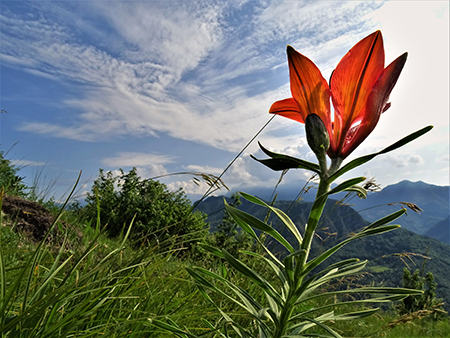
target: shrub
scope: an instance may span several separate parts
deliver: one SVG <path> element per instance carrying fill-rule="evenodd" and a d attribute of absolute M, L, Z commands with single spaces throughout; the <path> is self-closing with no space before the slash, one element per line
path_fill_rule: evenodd
<path fill-rule="evenodd" d="M 433 274 L 429 271 L 424 278 L 418 268 L 412 275 L 408 268 L 404 268 L 402 279 L 402 283 L 405 288 L 420 290 L 424 290 L 424 293 L 419 295 L 411 295 L 407 297 L 398 305 L 397 309 L 400 315 L 410 314 L 418 311 L 427 310 L 434 310 L 438 309 L 440 311 L 431 311 L 430 314 L 433 313 L 435 319 L 447 318 L 445 311 L 442 310 L 442 300 L 436 298 L 436 290 L 437 284 L 434 280 Z"/>
<path fill-rule="evenodd" d="M 199 212 L 192 212 L 191 204 L 182 189 L 175 192 L 169 191 L 165 184 L 158 181 L 139 177 L 135 167 L 127 174 L 120 168 L 120 174 L 116 176 L 110 171 L 106 172 L 100 169 L 99 176 L 94 182 L 91 191 L 87 196 L 86 212 L 89 218 L 95 218 L 98 214 L 110 237 L 117 237 L 123 232 L 124 226 L 126 229 L 133 220 L 133 225 L 131 229 L 130 238 L 135 246 L 146 245 L 159 245 L 163 243 L 170 244 L 177 248 L 185 248 L 192 249 L 194 243 L 205 238 L 207 234 L 206 226 L 203 214 Z"/>

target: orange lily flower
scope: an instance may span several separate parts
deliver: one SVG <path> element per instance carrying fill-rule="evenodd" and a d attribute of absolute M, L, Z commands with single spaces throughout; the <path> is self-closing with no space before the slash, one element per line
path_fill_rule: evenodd
<path fill-rule="evenodd" d="M 287 50 L 292 98 L 285 99 L 274 103 L 270 108 L 269 113 L 277 114 L 303 123 L 309 114 L 317 114 L 324 123 L 330 137 L 330 147 L 327 153 L 330 158 L 346 158 L 373 130 L 378 122 L 380 115 L 390 107 L 389 96 L 396 83 L 406 61 L 407 53 L 403 54 L 385 68 L 384 63 L 385 58 L 381 31 L 376 31 L 359 42 L 344 56 L 332 74 L 329 85 L 313 62 L 288 45 Z M 330 95 L 334 108 L 334 118 L 332 121 L 330 106 Z"/>

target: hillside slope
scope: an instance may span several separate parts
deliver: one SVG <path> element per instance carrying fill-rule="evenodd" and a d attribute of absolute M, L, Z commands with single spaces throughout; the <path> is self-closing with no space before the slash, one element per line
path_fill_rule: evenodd
<path fill-rule="evenodd" d="M 444 220 L 439 222 L 425 232 L 424 235 L 427 236 L 437 239 L 445 243 L 450 244 L 450 217 L 448 217 Z"/>
<path fill-rule="evenodd" d="M 416 204 L 421 210 L 419 214 L 407 208 L 407 215 L 398 220 L 398 223 L 407 229 L 419 234 L 423 234 L 437 223 L 448 217 L 450 213 L 450 199 L 448 186 L 438 186 L 429 184 L 422 182 L 413 182 L 405 180 L 393 185 L 389 185 L 379 192 L 374 192 L 369 194 L 366 200 L 353 199 L 349 202 L 353 204 L 354 209 L 358 211 L 363 218 L 371 222 L 376 220 L 405 206 L 399 202 L 407 202 Z"/>
<path fill-rule="evenodd" d="M 372 274 L 364 279 L 366 283 L 375 282 L 390 286 L 401 286 L 401 277 L 405 266 L 413 271 L 424 266 L 426 272 L 431 271 L 434 275 L 438 286 L 437 295 L 445 300 L 447 310 L 450 310 L 450 282 L 448 278 L 448 271 L 450 271 L 450 246 L 435 239 L 419 235 L 408 230 L 401 228 L 382 235 L 370 237 L 356 241 L 346 246 L 331 257 L 327 264 L 346 258 L 357 258 L 370 260 L 366 270 Z M 338 204 L 333 200 L 329 200 L 324 211 L 321 221 L 318 227 L 317 235 L 313 242 L 313 249 L 316 253 L 324 250 L 346 238 L 350 233 L 358 231 L 369 224 L 351 207 Z M 312 203 L 308 202 L 300 202 L 296 204 L 290 202 L 283 201 L 275 203 L 277 207 L 285 211 L 303 233 L 304 228 Z M 223 197 L 211 197 L 203 202 L 199 209 L 209 215 L 208 220 L 213 231 L 220 222 L 223 216 Z M 261 219 L 265 218 L 267 214 L 266 209 L 243 200 L 242 204 L 239 208 Z M 275 217 L 270 216 L 269 221 L 273 227 L 277 229 L 293 244 L 294 240 L 289 233 Z M 271 247 L 274 252 L 280 253 L 280 247 L 274 243 L 270 243 Z M 395 224 L 401 223 L 395 220 Z"/>

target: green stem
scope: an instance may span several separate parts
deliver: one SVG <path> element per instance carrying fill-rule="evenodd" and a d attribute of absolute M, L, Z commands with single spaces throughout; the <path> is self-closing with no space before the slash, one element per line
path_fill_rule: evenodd
<path fill-rule="evenodd" d="M 329 175 L 326 177 L 329 177 L 335 173 L 340 167 L 343 161 L 341 158 L 337 157 L 333 159 L 332 159 L 330 167 L 327 174 Z"/>
<path fill-rule="evenodd" d="M 307 225 L 306 224 L 305 234 L 301 245 L 301 249 L 305 249 L 306 253 L 302 258 L 300 262 L 300 268 L 302 269 L 308 258 L 309 253 L 313 237 L 319 221 L 323 211 L 328 197 L 326 194 L 329 190 L 330 184 L 326 178 L 320 176 L 320 180 L 316 198 L 311 209 Z"/>
<path fill-rule="evenodd" d="M 279 338 L 286 334 L 287 329 L 288 327 L 289 319 L 291 318 L 294 308 L 295 302 L 294 298 L 295 292 L 296 291 L 291 288 L 287 296 L 286 302 L 283 307 L 280 314 L 279 321 L 280 325 L 276 327 L 273 337 L 274 338 Z"/>
<path fill-rule="evenodd" d="M 331 183 L 329 182 L 329 178 L 340 166 L 343 160 L 339 158 L 333 159 L 329 169 L 327 169 L 326 165 L 325 152 L 322 156 L 318 156 L 319 164 L 321 171 L 319 184 L 317 194 L 309 215 L 308 222 L 306 226 L 303 240 L 299 249 L 305 250 L 303 255 L 297 257 L 294 275 L 294 287 L 290 288 L 284 305 L 281 311 L 279 319 L 280 324 L 276 329 L 273 338 L 279 338 L 286 334 L 288 327 L 289 321 L 291 317 L 298 299 L 297 289 L 301 286 L 303 279 L 303 273 L 311 248 L 312 240 L 321 216 L 323 212 L 328 196 L 327 193 L 329 191 Z"/>
<path fill-rule="evenodd" d="M 300 248 L 305 250 L 305 254 L 296 259 L 296 264 L 294 276 L 294 287 L 290 289 L 286 299 L 286 301 L 281 311 L 279 320 L 280 324 L 275 331 L 274 338 L 279 338 L 286 334 L 288 324 L 295 306 L 298 296 L 296 292 L 298 288 L 302 283 L 303 277 L 301 276 L 309 254 L 313 237 L 320 218 L 324 209 L 327 199 L 326 193 L 329 191 L 330 185 L 328 182 L 327 177 L 321 175 L 317 194 L 310 213 L 303 240 Z"/>

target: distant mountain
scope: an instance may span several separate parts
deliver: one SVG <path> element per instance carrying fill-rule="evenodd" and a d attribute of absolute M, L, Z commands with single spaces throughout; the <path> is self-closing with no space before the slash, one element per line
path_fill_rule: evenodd
<path fill-rule="evenodd" d="M 450 205 L 449 186 L 438 186 L 425 183 L 421 181 L 413 182 L 405 180 L 393 185 L 388 185 L 378 192 L 369 192 L 367 199 L 361 200 L 355 196 L 345 202 L 352 206 L 365 219 L 372 222 L 389 214 L 396 211 L 402 207 L 407 208 L 407 215 L 403 217 L 399 220 L 399 224 L 403 227 L 419 234 L 423 234 L 437 223 L 447 218 L 450 214 Z M 305 181 L 298 181 L 292 184 L 279 186 L 276 191 L 278 195 L 277 200 L 294 200 L 298 198 L 299 193 L 306 183 Z M 273 198 L 274 188 L 241 187 L 238 191 L 243 191 L 261 198 L 267 201 Z M 302 200 L 312 202 L 314 199 L 316 191 L 313 187 L 309 192 L 302 195 Z M 417 213 L 399 202 L 406 202 L 415 204 L 423 210 Z M 338 199 L 344 198 L 345 194 L 341 193 L 332 197 Z"/>
<path fill-rule="evenodd" d="M 446 219 L 438 223 L 429 229 L 423 234 L 426 236 L 428 236 L 439 240 L 445 243 L 450 244 L 450 217 L 447 217 Z"/>
<path fill-rule="evenodd" d="M 450 310 L 450 281 L 447 276 L 450 269 L 450 246 L 432 238 L 419 235 L 401 228 L 385 234 L 366 238 L 362 240 L 355 241 L 344 247 L 328 260 L 329 264 L 341 259 L 352 258 L 368 259 L 369 263 L 366 270 L 371 274 L 360 282 L 367 283 L 375 282 L 390 286 L 401 286 L 401 278 L 404 267 L 408 266 L 413 271 L 425 265 L 425 272 L 431 271 L 434 275 L 438 286 L 437 295 L 445 300 L 447 310 Z M 326 206 L 313 243 L 313 249 L 315 253 L 323 251 L 346 238 L 350 234 L 358 231 L 369 224 L 351 207 L 340 204 L 335 200 L 329 200 Z M 285 201 L 279 201 L 274 205 L 283 210 L 288 214 L 303 234 L 312 203 L 303 201 L 296 203 Z M 223 218 L 223 210 L 224 206 L 223 197 L 210 197 L 199 205 L 199 209 L 209 215 L 208 220 L 213 231 Z M 267 215 L 266 209 L 241 199 L 243 203 L 239 208 L 263 220 Z M 268 222 L 288 239 L 292 243 L 296 243 L 291 235 L 283 226 L 275 216 L 271 215 Z M 274 240 L 270 245 L 273 252 L 283 254 Z M 398 224 L 402 218 L 410 217 L 404 215 L 393 223 Z"/>
<path fill-rule="evenodd" d="M 401 226 L 407 229 L 420 234 L 424 234 L 437 223 L 449 217 L 450 211 L 450 199 L 448 186 L 438 186 L 425 183 L 421 181 L 413 182 L 405 180 L 393 185 L 390 185 L 384 188 L 379 192 L 370 193 L 366 200 L 353 199 L 349 202 L 354 204 L 353 208 L 358 211 L 363 218 L 372 222 L 403 207 L 407 207 L 407 215 L 401 218 L 398 222 Z M 415 204 L 423 210 L 417 213 L 399 202 L 407 202 Z"/>

